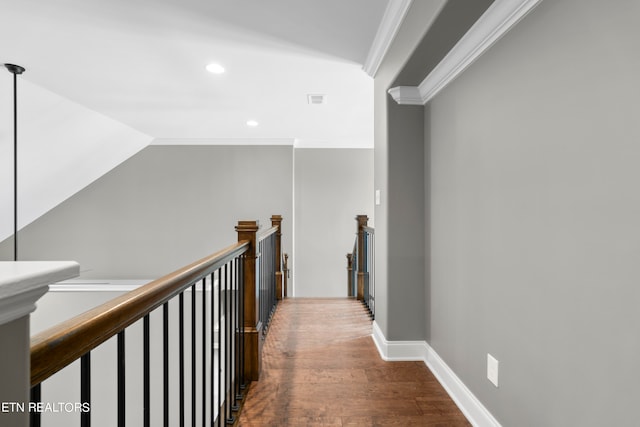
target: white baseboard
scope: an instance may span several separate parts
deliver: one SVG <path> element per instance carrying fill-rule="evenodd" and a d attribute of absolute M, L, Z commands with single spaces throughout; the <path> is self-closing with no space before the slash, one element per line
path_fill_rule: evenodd
<path fill-rule="evenodd" d="M 372 337 L 382 359 L 388 361 L 423 361 L 474 427 L 501 427 L 501 425 L 439 356 L 425 341 L 387 341 L 379 326 L 373 321 Z"/>
<path fill-rule="evenodd" d="M 383 360 L 388 361 L 416 361 L 425 360 L 428 344 L 424 341 L 387 341 L 378 325 L 374 320 L 372 328 L 372 336 L 374 341 Z"/>

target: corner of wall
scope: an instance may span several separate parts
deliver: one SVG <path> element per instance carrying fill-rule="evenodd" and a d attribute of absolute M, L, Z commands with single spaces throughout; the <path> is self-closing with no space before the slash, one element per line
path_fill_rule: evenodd
<path fill-rule="evenodd" d="M 426 341 L 388 341 L 375 320 L 372 326 L 372 338 L 382 359 L 389 362 L 398 361 L 423 361 L 427 367 L 436 378 L 472 425 L 478 427 L 501 427 L 500 424 L 437 353 Z"/>

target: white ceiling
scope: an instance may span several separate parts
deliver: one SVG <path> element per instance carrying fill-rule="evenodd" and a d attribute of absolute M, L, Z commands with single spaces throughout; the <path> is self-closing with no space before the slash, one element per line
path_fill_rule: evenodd
<path fill-rule="evenodd" d="M 209 141 L 297 140 L 299 146 L 373 147 L 373 79 L 361 70 L 389 0 L 0 0 L 0 62 L 21 64 L 28 70 L 21 78 L 153 137 L 177 143 L 194 143 L 194 139 Z M 327 105 L 307 105 L 307 93 L 327 95 Z M 221 75 L 210 74 L 204 69 L 209 62 L 220 62 L 228 71 Z M 250 118 L 259 121 L 259 127 L 251 128 L 245 124 Z"/>

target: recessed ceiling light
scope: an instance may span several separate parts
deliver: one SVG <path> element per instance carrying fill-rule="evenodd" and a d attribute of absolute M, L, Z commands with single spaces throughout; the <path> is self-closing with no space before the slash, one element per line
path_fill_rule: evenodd
<path fill-rule="evenodd" d="M 257 121 L 253 120 L 248 120 L 246 123 L 247 126 L 254 127 L 258 126 L 259 123 Z"/>
<path fill-rule="evenodd" d="M 221 74 L 225 72 L 225 69 L 219 64 L 215 63 L 211 63 L 206 66 L 206 70 L 214 74 Z"/>

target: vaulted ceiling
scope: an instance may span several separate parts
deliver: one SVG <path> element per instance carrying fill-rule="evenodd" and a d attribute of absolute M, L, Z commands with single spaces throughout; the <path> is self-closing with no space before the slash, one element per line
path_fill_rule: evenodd
<path fill-rule="evenodd" d="M 389 0 L 26 0 L 14 1 L 2 0 L 0 19 L 0 62 L 20 64 L 28 69 L 23 79 L 152 137 L 184 143 L 192 139 L 226 140 L 233 139 L 296 139 L 303 146 L 372 146 L 372 80 L 361 70 Z M 326 105 L 307 105 L 307 94 L 326 94 Z M 212 75 L 204 67 L 211 62 L 219 63 L 227 70 L 223 75 Z M 246 120 L 256 120 L 260 125 L 248 128 Z"/>
<path fill-rule="evenodd" d="M 0 63 L 19 64 L 27 69 L 18 79 L 19 170 L 18 175 L 18 229 L 25 226 L 149 144 L 286 144 L 298 147 L 373 147 L 373 79 L 362 69 L 389 3 L 410 3 L 406 0 L 0 0 Z M 13 152 L 12 75 L 0 69 L 0 241 L 12 234 L 13 214 Z M 326 104 L 308 105 L 308 94 L 325 94 Z M 213 62 L 224 66 L 225 74 L 210 74 L 204 67 Z M 258 122 L 258 126 L 246 126 L 249 119 Z"/>

